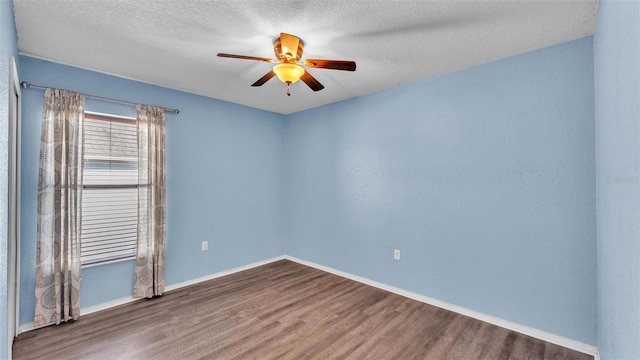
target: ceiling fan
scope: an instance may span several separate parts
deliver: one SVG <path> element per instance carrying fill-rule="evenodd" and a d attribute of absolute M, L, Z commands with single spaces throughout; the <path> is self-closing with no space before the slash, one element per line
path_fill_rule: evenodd
<path fill-rule="evenodd" d="M 266 74 L 250 86 L 261 86 L 276 75 L 287 87 L 287 95 L 290 96 L 289 86 L 301 79 L 306 84 L 314 91 L 322 90 L 325 87 L 319 82 L 307 71 L 302 67 L 331 69 L 336 70 L 355 71 L 356 65 L 355 61 L 313 59 L 308 59 L 301 61 L 303 50 L 303 42 L 297 37 L 293 35 L 285 33 L 281 33 L 279 38 L 274 41 L 274 52 L 277 59 L 220 53 L 216 56 L 221 57 L 250 60 L 262 61 L 276 64 L 271 71 Z"/>

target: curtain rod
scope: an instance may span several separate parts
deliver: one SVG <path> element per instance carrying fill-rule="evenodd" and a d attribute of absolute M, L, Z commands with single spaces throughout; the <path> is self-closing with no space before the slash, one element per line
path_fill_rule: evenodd
<path fill-rule="evenodd" d="M 86 97 L 94 99 L 99 100 L 128 105 L 133 105 L 134 107 L 137 103 L 121 100 L 110 98 L 93 95 L 88 94 L 84 94 Z M 21 82 L 21 87 L 24 88 L 38 89 L 43 90 L 47 89 L 47 87 L 28 83 L 25 81 Z M 171 108 L 161 107 L 165 112 L 172 112 L 177 114 L 180 113 L 180 110 Z"/>

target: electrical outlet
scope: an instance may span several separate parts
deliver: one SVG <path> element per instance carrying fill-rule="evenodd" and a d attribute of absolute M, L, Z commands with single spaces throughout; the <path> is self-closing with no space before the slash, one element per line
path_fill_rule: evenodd
<path fill-rule="evenodd" d="M 208 241 L 203 241 L 202 244 L 202 251 L 207 251 L 208 249 Z"/>
<path fill-rule="evenodd" d="M 400 260 L 400 250 L 398 249 L 394 249 L 394 253 L 393 254 L 394 260 Z"/>

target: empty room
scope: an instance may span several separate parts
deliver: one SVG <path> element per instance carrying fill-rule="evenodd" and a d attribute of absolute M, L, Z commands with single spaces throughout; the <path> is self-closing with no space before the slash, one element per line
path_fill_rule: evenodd
<path fill-rule="evenodd" d="M 0 0 L 0 359 L 567 359 L 640 360 L 640 2 L 617 0 L 373 1 L 93 0 Z"/>

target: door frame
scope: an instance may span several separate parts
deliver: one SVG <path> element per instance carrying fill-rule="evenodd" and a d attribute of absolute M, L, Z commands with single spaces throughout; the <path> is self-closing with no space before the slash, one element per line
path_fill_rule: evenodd
<path fill-rule="evenodd" d="M 12 344 L 19 331 L 20 277 L 20 231 L 21 161 L 21 97 L 20 86 L 15 59 L 12 55 L 10 61 L 9 86 L 9 130 L 8 153 L 9 157 L 8 170 L 9 177 L 8 182 L 9 207 L 8 216 L 8 287 L 8 358 L 12 357 Z"/>

